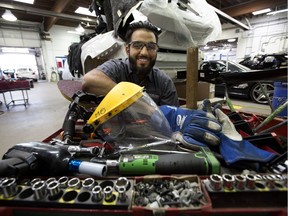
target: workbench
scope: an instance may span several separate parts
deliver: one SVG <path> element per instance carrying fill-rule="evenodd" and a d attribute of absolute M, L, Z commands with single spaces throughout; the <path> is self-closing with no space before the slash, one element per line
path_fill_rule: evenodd
<path fill-rule="evenodd" d="M 28 89 L 29 91 L 32 86 L 30 80 L 0 80 L 0 93 L 2 93 L 5 105 L 9 110 L 10 106 L 23 105 L 26 107 L 29 103 Z M 15 92 L 16 91 L 20 91 L 22 97 L 15 99 L 13 96 L 13 92 Z M 8 93 L 10 96 L 10 101 L 6 99 L 5 93 Z"/>

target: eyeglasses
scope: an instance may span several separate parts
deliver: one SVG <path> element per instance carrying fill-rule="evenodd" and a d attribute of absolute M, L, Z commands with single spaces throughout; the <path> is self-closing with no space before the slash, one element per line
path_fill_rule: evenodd
<path fill-rule="evenodd" d="M 149 51 L 156 51 L 158 50 L 158 46 L 157 43 L 153 42 L 149 42 L 145 43 L 147 42 L 137 41 L 133 41 L 129 43 L 129 47 L 130 46 L 135 49 L 140 50 L 142 50 L 145 45 L 147 49 Z"/>

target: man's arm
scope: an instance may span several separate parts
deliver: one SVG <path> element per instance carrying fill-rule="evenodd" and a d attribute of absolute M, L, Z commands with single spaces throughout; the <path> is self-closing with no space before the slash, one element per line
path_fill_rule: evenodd
<path fill-rule="evenodd" d="M 83 78 L 82 89 L 85 92 L 91 93 L 97 95 L 95 96 L 105 95 L 117 84 L 101 71 L 96 69 L 94 69 L 85 74 Z"/>

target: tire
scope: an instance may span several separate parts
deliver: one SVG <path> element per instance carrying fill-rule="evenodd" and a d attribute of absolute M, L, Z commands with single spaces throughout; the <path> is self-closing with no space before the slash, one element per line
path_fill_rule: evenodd
<path fill-rule="evenodd" d="M 266 98 L 261 89 L 260 85 L 257 83 L 254 85 L 253 85 L 251 89 L 249 94 L 251 99 L 255 102 L 261 104 L 268 104 L 268 102 Z M 273 98 L 274 88 L 273 84 L 269 83 L 261 83 L 264 89 L 267 93 L 267 94 L 269 98 L 271 102 Z"/>

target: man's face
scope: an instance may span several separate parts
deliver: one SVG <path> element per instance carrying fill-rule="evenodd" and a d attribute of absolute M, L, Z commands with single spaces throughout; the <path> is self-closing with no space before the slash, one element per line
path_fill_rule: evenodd
<path fill-rule="evenodd" d="M 153 49 L 156 43 L 156 39 L 154 33 L 149 31 L 147 31 L 144 29 L 141 29 L 134 31 L 131 37 L 131 42 L 130 44 L 126 46 L 126 52 L 128 56 L 131 68 L 138 75 L 143 76 L 147 75 L 155 64 L 157 56 L 157 49 Z M 146 45 L 141 48 L 139 47 L 139 43 L 141 46 L 141 42 L 142 42 Z"/>

